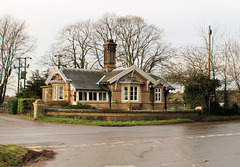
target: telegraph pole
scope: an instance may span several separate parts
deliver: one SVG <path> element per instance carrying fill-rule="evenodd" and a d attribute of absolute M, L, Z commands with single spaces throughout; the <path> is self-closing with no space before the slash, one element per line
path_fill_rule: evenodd
<path fill-rule="evenodd" d="M 30 57 L 24 57 L 25 62 L 23 63 L 25 63 L 24 66 L 23 78 L 24 80 L 24 90 L 26 87 L 26 77 L 27 73 L 26 69 L 29 68 L 29 63 L 27 66 L 27 59 L 33 59 Z"/>
<path fill-rule="evenodd" d="M 19 57 L 17 58 L 18 60 L 18 66 L 15 66 L 14 64 L 14 69 L 18 69 L 18 82 L 17 93 L 19 93 L 21 89 L 20 84 L 21 86 L 21 84 L 20 80 L 23 79 L 24 79 L 24 90 L 26 86 L 26 80 L 27 68 L 29 68 L 29 63 L 27 66 L 27 59 L 33 59 L 30 57 L 25 57 L 23 58 Z M 23 67 L 21 61 L 23 59 L 25 60 L 24 65 Z M 21 68 L 24 68 L 24 71 L 21 71 Z"/>
<path fill-rule="evenodd" d="M 58 66 L 57 64 L 59 70 L 61 67 L 61 62 L 60 58 L 64 56 L 65 56 L 67 55 L 62 55 L 58 54 L 60 55 L 54 55 L 54 57 L 58 57 Z"/>
<path fill-rule="evenodd" d="M 211 37 L 212 33 L 211 26 L 209 25 L 208 40 L 208 76 L 210 80 L 210 75 L 211 61 Z"/>
<path fill-rule="evenodd" d="M 212 32 L 211 27 L 209 24 L 208 39 L 208 76 L 210 81 L 211 77 L 210 74 L 211 62 L 211 38 Z M 210 93 L 209 95 L 208 110 L 210 114 L 211 111 L 211 104 Z"/>
<path fill-rule="evenodd" d="M 14 64 L 14 69 L 18 69 L 18 73 L 17 71 L 18 77 L 18 82 L 17 93 L 21 92 L 20 91 L 20 81 L 21 67 L 22 69 L 21 62 L 21 58 L 19 57 L 17 58 L 19 62 L 18 65 L 19 66 L 15 66 Z"/>

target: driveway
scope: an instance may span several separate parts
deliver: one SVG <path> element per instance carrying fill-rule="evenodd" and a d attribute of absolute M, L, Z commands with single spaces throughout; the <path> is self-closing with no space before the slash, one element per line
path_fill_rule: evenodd
<path fill-rule="evenodd" d="M 59 153 L 55 160 L 47 162 L 46 167 L 64 167 L 68 166 L 75 167 L 225 167 L 227 166 L 232 167 L 239 166 L 240 160 L 240 122 L 209 124 L 168 125 L 162 126 L 147 126 L 125 127 L 108 127 L 90 126 L 74 125 L 51 123 L 32 121 L 10 116 L 0 115 L 0 144 L 16 144 L 36 149 L 39 148 L 51 149 Z"/>

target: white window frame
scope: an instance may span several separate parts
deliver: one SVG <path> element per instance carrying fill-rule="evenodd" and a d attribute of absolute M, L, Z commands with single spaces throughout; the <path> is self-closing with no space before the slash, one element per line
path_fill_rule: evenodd
<path fill-rule="evenodd" d="M 102 91 L 99 92 L 95 91 L 77 91 L 77 101 L 84 102 L 82 101 L 95 102 L 104 102 L 108 101 L 108 92 Z M 82 94 L 82 98 L 84 99 L 80 99 L 80 94 Z M 92 99 L 90 101 L 90 95 L 92 95 Z M 105 97 L 104 99 L 104 95 L 105 93 Z M 102 98 L 100 97 L 101 95 L 102 97 Z"/>
<path fill-rule="evenodd" d="M 57 86 L 53 86 L 53 100 L 57 100 Z"/>
<path fill-rule="evenodd" d="M 81 101 L 88 101 L 88 92 L 84 91 L 80 91 L 76 93 L 78 93 L 78 99 L 76 100 Z M 80 93 L 82 94 L 82 99 L 80 99 L 80 95 L 79 97 Z"/>
<path fill-rule="evenodd" d="M 139 91 L 138 92 L 138 87 L 136 86 L 130 86 L 130 101 L 134 101 L 134 102 L 138 101 Z M 133 100 L 132 98 L 133 96 Z"/>
<path fill-rule="evenodd" d="M 64 100 L 64 86 L 60 85 L 58 87 L 58 100 Z M 61 96 L 61 92 L 62 94 L 62 99 Z M 62 89 L 61 90 L 61 88 L 62 88 Z"/>
<path fill-rule="evenodd" d="M 162 102 L 162 89 L 160 88 L 155 88 L 155 102 Z"/>
<path fill-rule="evenodd" d="M 127 86 L 123 86 L 122 89 L 122 99 L 124 102 L 128 102 L 129 98 L 129 87 Z M 125 88 L 126 88 L 126 89 L 125 90 Z"/>
<path fill-rule="evenodd" d="M 107 101 L 108 99 L 107 92 L 98 92 L 98 97 L 97 95 L 98 99 L 97 101 L 102 101 L 100 102 L 104 101 Z M 104 97 L 104 93 L 105 95 L 105 100 Z M 101 97 L 103 98 L 100 98 Z"/>
<path fill-rule="evenodd" d="M 134 86 L 128 85 L 130 86 L 123 86 L 122 89 L 122 101 L 125 102 L 138 102 L 139 100 L 139 92 L 140 94 L 139 90 L 140 90 L 138 86 Z"/>
<path fill-rule="evenodd" d="M 49 100 L 48 99 L 48 90 L 49 89 L 45 88 L 45 101 Z"/>
<path fill-rule="evenodd" d="M 92 91 L 88 92 L 89 97 L 88 95 L 89 98 L 88 99 L 89 101 L 97 101 L 97 96 L 98 96 L 97 92 L 93 91 Z M 96 94 L 96 99 L 94 98 L 95 96 Z M 90 99 L 90 94 L 91 96 L 91 100 Z"/>

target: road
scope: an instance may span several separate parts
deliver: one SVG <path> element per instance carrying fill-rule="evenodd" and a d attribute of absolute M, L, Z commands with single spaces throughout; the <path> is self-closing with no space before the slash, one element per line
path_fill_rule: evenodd
<path fill-rule="evenodd" d="M 169 125 L 165 126 L 148 126 L 126 127 L 107 127 L 89 126 L 49 123 L 26 120 L 16 117 L 0 115 L 0 144 L 16 144 L 35 149 L 51 149 L 59 153 L 55 160 L 47 162 L 46 167 L 65 167 L 69 166 L 74 167 L 227 167 L 235 167 L 240 165 L 240 122 L 208 124 Z"/>

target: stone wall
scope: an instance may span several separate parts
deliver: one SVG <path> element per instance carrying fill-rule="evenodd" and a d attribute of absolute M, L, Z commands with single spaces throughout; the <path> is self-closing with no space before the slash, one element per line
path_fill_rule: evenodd
<path fill-rule="evenodd" d="M 123 121 L 144 120 L 164 120 L 178 118 L 183 118 L 190 119 L 196 121 L 200 120 L 201 116 L 200 118 L 201 111 L 195 110 L 188 110 L 168 111 L 148 110 L 143 110 L 123 111 L 115 111 L 106 112 L 99 110 L 94 110 L 74 109 L 62 109 L 50 108 L 46 108 L 45 110 L 45 114 L 46 116 L 67 117 L 76 118 L 87 119 L 96 120 L 117 121 Z"/>

